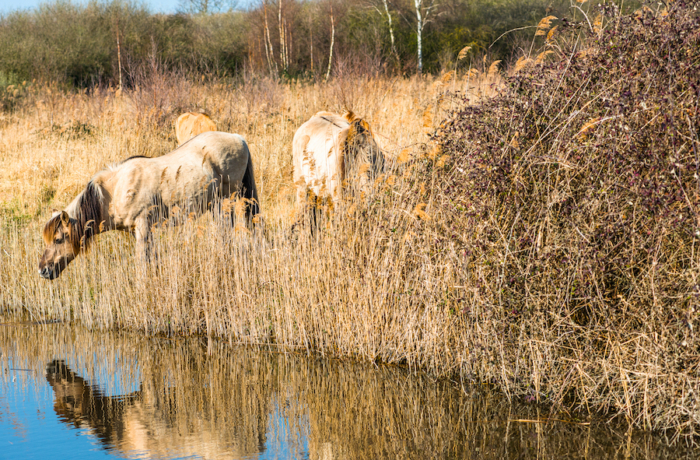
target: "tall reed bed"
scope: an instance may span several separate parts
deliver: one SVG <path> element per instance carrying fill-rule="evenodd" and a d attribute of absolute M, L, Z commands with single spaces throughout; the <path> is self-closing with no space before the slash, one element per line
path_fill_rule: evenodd
<path fill-rule="evenodd" d="M 13 287 L 2 292 L 2 304 L 25 310 L 34 318 L 75 319 L 88 326 L 101 328 L 124 327 L 168 334 L 207 333 L 246 343 L 273 343 L 338 356 L 356 356 L 366 360 L 405 363 L 447 376 L 459 369 L 460 355 L 457 345 L 464 342 L 460 320 L 446 300 L 457 280 L 453 269 L 430 261 L 430 248 L 422 244 L 418 202 L 395 203 L 393 199 L 394 187 L 377 194 L 370 210 L 356 206 L 335 208 L 336 218 L 318 217 L 320 228 L 312 230 L 269 225 L 265 232 L 233 228 L 213 216 L 157 230 L 155 248 L 158 264 L 139 265 L 130 237 L 116 234 L 103 235 L 89 252 L 75 261 L 56 283 L 46 283 L 36 275 L 36 256 L 41 249 L 39 235 L 10 231 L 6 240 L 2 281 Z M 365 226 L 365 220 L 382 219 L 381 226 Z"/>

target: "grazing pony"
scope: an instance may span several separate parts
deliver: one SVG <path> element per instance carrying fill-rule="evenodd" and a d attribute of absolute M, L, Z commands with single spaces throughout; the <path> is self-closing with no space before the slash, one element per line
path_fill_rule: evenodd
<path fill-rule="evenodd" d="M 178 145 L 182 145 L 188 140 L 197 135 L 206 132 L 218 130 L 216 125 L 206 113 L 200 113 L 186 112 L 179 116 L 175 123 L 175 128 Z"/>
<path fill-rule="evenodd" d="M 384 156 L 374 139 L 368 123 L 350 112 L 342 116 L 328 112 L 319 112 L 299 127 L 293 138 L 293 179 L 297 189 L 297 206 L 303 206 L 309 190 L 320 198 L 330 198 L 335 204 L 341 199 L 342 189 L 345 185 L 363 190 L 384 170 Z"/>
<path fill-rule="evenodd" d="M 258 198 L 250 152 L 242 135 L 208 131 L 167 154 L 157 158 L 133 157 L 121 163 L 103 170 L 94 175 L 85 188 L 62 212 L 55 214 L 42 230 L 46 248 L 39 264 L 39 275 L 47 279 L 55 279 L 78 254 L 87 246 L 94 235 L 109 230 L 120 230 L 132 233 L 136 238 L 138 251 L 149 260 L 152 241 L 151 226 L 161 219 L 167 219 L 172 214 L 187 215 L 192 212 L 199 214 L 205 212 L 214 198 L 227 198 L 238 193 L 246 200 L 246 217 L 248 221 L 259 212 Z"/>

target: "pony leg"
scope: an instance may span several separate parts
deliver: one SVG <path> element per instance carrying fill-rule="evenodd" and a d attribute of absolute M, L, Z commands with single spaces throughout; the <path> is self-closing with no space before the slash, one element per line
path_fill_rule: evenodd
<path fill-rule="evenodd" d="M 298 187 L 296 191 L 296 201 L 294 209 L 294 216 L 293 223 L 291 227 L 291 233 L 296 232 L 299 227 L 303 226 L 304 220 L 306 216 L 307 212 L 308 204 L 308 195 L 306 187 Z"/>
<path fill-rule="evenodd" d="M 150 262 L 153 250 L 153 238 L 147 218 L 140 218 L 135 227 L 136 247 L 138 256 L 146 263 Z"/>

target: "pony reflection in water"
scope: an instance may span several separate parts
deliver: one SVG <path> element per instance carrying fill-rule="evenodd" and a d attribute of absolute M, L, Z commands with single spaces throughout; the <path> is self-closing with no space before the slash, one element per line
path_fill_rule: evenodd
<path fill-rule="evenodd" d="M 124 458 L 163 458 L 253 458 L 263 451 L 267 438 L 268 417 L 272 388 L 250 390 L 249 374 L 242 373 L 229 381 L 226 410 L 217 412 L 221 418 L 227 413 L 238 423 L 227 425 L 212 415 L 215 410 L 210 391 L 204 384 L 206 376 L 193 374 L 189 376 L 193 386 L 169 387 L 163 374 L 144 367 L 144 378 L 136 390 L 125 394 L 109 395 L 98 385 L 75 372 L 62 360 L 54 360 L 46 365 L 46 379 L 54 393 L 54 411 L 61 422 L 95 436 L 103 447 Z"/>
<path fill-rule="evenodd" d="M 46 379 L 54 391 L 55 397 L 54 409 L 60 420 L 77 428 L 89 426 L 100 441 L 108 445 L 114 445 L 116 440 L 123 438 L 126 430 L 124 416 L 127 408 L 143 398 L 140 390 L 129 394 L 116 397 L 107 396 L 96 386 L 91 385 L 84 379 L 70 370 L 63 360 L 54 360 L 46 366 Z"/>
<path fill-rule="evenodd" d="M 150 257 L 152 242 L 151 228 L 160 218 L 167 218 L 175 207 L 190 213 L 198 214 L 206 210 L 215 198 L 223 199 L 239 193 L 246 201 L 246 218 L 248 222 L 259 212 L 258 199 L 251 156 L 246 142 L 241 135 L 218 132 L 207 132 L 197 136 L 170 153 L 157 158 L 133 157 L 97 173 L 88 183 L 86 187 L 62 212 L 56 213 L 44 227 L 43 234 L 46 248 L 39 264 L 39 275 L 46 279 L 55 280 L 67 266 L 87 245 L 95 234 L 110 230 L 122 230 L 133 234 L 136 238 L 138 251 L 147 261 Z"/>

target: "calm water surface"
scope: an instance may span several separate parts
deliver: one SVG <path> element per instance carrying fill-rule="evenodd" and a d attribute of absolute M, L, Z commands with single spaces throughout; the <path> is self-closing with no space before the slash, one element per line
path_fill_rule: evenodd
<path fill-rule="evenodd" d="M 514 459 L 700 458 L 700 452 L 681 445 L 670 446 L 662 437 L 619 430 L 603 424 L 585 425 L 559 422 L 539 423 L 549 416 L 531 405 L 511 405 L 501 397 L 487 391 L 464 392 L 449 382 L 436 382 L 400 369 L 369 366 L 254 350 L 198 339 L 146 338 L 136 334 L 94 333 L 60 324 L 48 325 L 1 323 L 0 328 L 0 459 L 126 458 L 329 459 L 435 458 Z"/>

